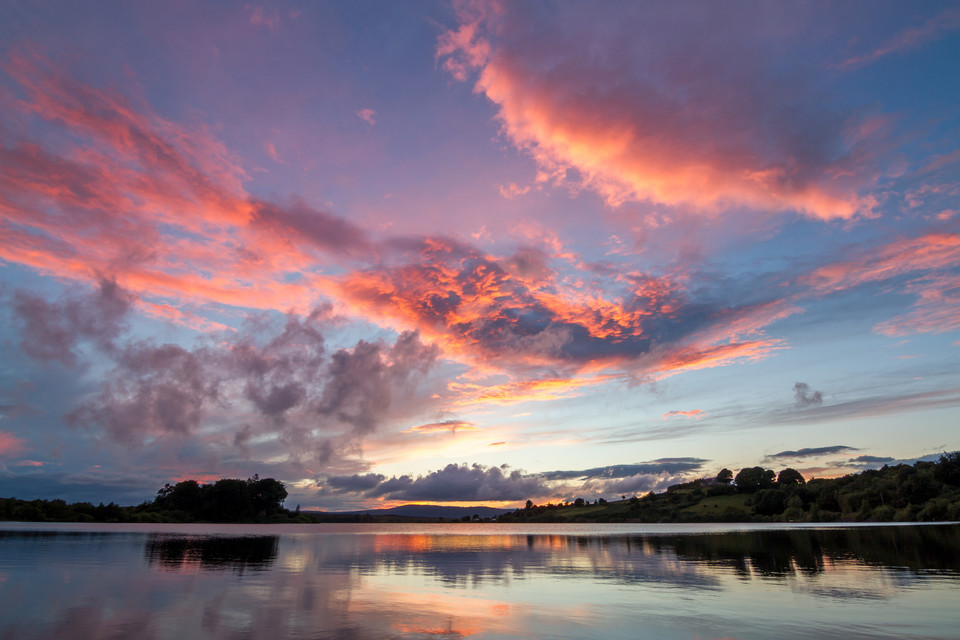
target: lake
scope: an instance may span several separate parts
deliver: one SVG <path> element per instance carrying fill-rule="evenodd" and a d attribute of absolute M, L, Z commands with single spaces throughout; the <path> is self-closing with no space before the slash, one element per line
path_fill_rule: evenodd
<path fill-rule="evenodd" d="M 405 525 L 108 525 L 0 523 L 0 639 L 255 639 L 302 638 L 330 640 L 564 638 L 617 639 L 960 638 L 960 525 L 855 526 L 807 525 L 542 525 L 508 526 L 492 524 Z"/>

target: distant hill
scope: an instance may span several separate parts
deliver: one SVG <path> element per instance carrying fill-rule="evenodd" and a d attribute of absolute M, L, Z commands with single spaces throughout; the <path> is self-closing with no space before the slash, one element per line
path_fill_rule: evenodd
<path fill-rule="evenodd" d="M 472 517 L 477 514 L 481 519 L 496 517 L 504 513 L 512 512 L 514 510 L 481 506 L 464 507 L 415 504 L 409 504 L 391 508 L 346 512 L 341 515 L 397 516 L 415 518 L 460 519 L 464 517 Z"/>

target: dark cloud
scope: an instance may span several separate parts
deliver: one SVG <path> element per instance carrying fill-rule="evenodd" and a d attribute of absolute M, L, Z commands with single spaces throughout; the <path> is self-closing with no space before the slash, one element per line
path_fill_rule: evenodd
<path fill-rule="evenodd" d="M 329 488 L 338 493 L 365 492 L 377 488 L 386 478 L 383 474 L 369 473 L 367 474 L 355 474 L 347 476 L 327 476 L 325 484 L 325 488 Z"/>
<path fill-rule="evenodd" d="M 894 462 L 896 458 L 888 457 L 867 455 L 863 455 L 850 459 L 849 462 L 854 463 L 877 464 L 884 464 Z"/>
<path fill-rule="evenodd" d="M 323 463 L 358 446 L 359 440 L 376 429 L 393 412 L 423 400 L 415 392 L 437 358 L 439 348 L 422 343 L 417 332 L 402 333 L 393 344 L 360 341 L 352 349 L 340 349 L 328 357 L 322 325 L 329 320 L 329 308 L 321 307 L 303 317 L 290 313 L 280 327 L 271 322 L 268 316 L 253 316 L 241 332 L 211 336 L 193 348 L 144 340 L 113 344 L 119 330 L 112 325 L 85 325 L 105 328 L 98 335 L 108 336 L 111 341 L 105 354 L 113 364 L 96 393 L 84 399 L 64 416 L 68 424 L 85 427 L 111 441 L 138 446 L 158 438 L 181 439 L 198 435 L 205 425 L 215 425 L 227 411 L 244 409 L 248 401 L 252 419 L 232 429 L 230 441 L 245 457 L 250 455 L 252 442 L 280 439 L 298 456 L 309 455 Z M 40 309 L 43 317 L 49 316 L 51 304 L 31 297 L 30 309 Z M 97 300 L 110 299 L 115 291 L 106 285 Z"/>
<path fill-rule="evenodd" d="M 441 237 L 430 237 L 420 244 L 390 245 L 401 254 L 399 265 L 385 262 L 374 267 L 350 272 L 340 282 L 340 293 L 356 305 L 414 326 L 431 335 L 442 334 L 459 349 L 510 369 L 555 375 L 558 370 L 574 371 L 589 364 L 603 362 L 630 370 L 645 366 L 673 369 L 710 366 L 744 357 L 757 357 L 771 348 L 770 342 L 743 338 L 757 335 L 768 323 L 793 311 L 779 302 L 764 302 L 732 307 L 701 290 L 696 301 L 674 277 L 622 272 L 607 281 L 582 283 L 583 295 L 571 293 L 568 284 L 544 266 L 544 254 L 528 251 L 500 260 L 470 246 Z"/>
<path fill-rule="evenodd" d="M 618 465 L 579 470 L 571 470 L 551 471 L 538 474 L 543 478 L 549 480 L 580 479 L 614 479 L 625 478 L 640 475 L 656 475 L 669 474 L 674 475 L 699 471 L 708 460 L 697 458 L 664 458 L 645 463 Z"/>
<path fill-rule="evenodd" d="M 352 350 L 342 349 L 333 354 L 328 371 L 329 378 L 318 404 L 318 411 L 323 415 L 328 416 L 348 425 L 359 435 L 364 435 L 372 431 L 386 415 L 396 396 L 402 396 L 410 390 L 412 380 L 428 371 L 439 355 L 439 347 L 423 344 L 415 332 L 404 332 L 391 347 L 378 343 L 358 342 Z"/>
<path fill-rule="evenodd" d="M 327 477 L 320 492 L 331 494 L 356 493 L 368 498 L 385 498 L 393 500 L 450 502 L 455 501 L 518 500 L 569 493 L 571 499 L 579 495 L 615 496 L 622 493 L 635 493 L 662 489 L 669 485 L 686 480 L 689 473 L 699 471 L 707 460 L 696 458 L 665 458 L 642 464 L 619 465 L 574 471 L 558 471 L 530 474 L 517 470 L 510 471 L 506 466 L 460 465 L 452 464 L 423 476 L 402 475 L 389 478 L 374 473 Z M 565 481 L 583 480 L 575 486 Z"/>
<path fill-rule="evenodd" d="M 867 469 L 876 469 L 885 465 L 894 466 L 902 464 L 912 465 L 919 461 L 935 461 L 939 459 L 939 454 L 929 454 L 913 458 L 897 458 L 882 456 L 864 455 L 849 459 L 833 461 L 831 464 L 837 467 L 848 467 L 860 470 Z"/>
<path fill-rule="evenodd" d="M 350 255 L 369 252 L 372 247 L 365 231 L 345 219 L 312 208 L 300 199 L 293 199 L 283 205 L 254 199 L 254 223 L 269 230 L 278 237 L 290 242 L 292 246 L 299 246 L 301 239 L 327 252 Z"/>
<path fill-rule="evenodd" d="M 222 378 L 216 370 L 208 366 L 211 357 L 202 350 L 194 352 L 173 344 L 155 345 L 149 342 L 138 342 L 130 345 L 120 351 L 117 366 L 104 382 L 98 395 L 66 415 L 67 423 L 89 426 L 95 430 L 103 430 L 112 440 L 131 445 L 141 442 L 144 438 L 172 435 L 186 436 L 193 433 L 204 417 L 206 406 L 220 398 Z"/>
<path fill-rule="evenodd" d="M 283 330 L 259 346 L 253 336 L 245 336 L 230 348 L 223 360 L 234 374 L 246 380 L 245 395 L 264 416 L 282 421 L 288 411 L 303 404 L 309 395 L 308 382 L 314 379 L 314 372 L 321 371 L 325 358 L 325 342 L 321 327 L 328 309 L 320 307 L 303 319 L 293 314 L 288 314 Z"/>
<path fill-rule="evenodd" d="M 822 405 L 822 391 L 817 391 L 811 392 L 811 388 L 807 383 L 801 382 L 796 382 L 793 388 L 795 397 L 795 405 L 799 408 Z"/>
<path fill-rule="evenodd" d="M 150 477 L 150 473 L 99 472 L 95 473 L 48 471 L 43 471 L 30 469 L 15 473 L 0 471 L 0 483 L 3 487 L 3 497 L 15 497 L 26 500 L 41 499 L 63 499 L 69 502 L 90 501 L 94 503 L 114 501 L 122 505 L 134 505 L 153 498 L 157 490 L 170 479 L 157 475 Z"/>
<path fill-rule="evenodd" d="M 589 485 L 593 494 L 609 496 L 626 495 L 644 493 L 652 491 L 657 492 L 663 491 L 669 486 L 688 481 L 691 477 L 684 475 L 656 474 L 639 474 L 600 484 Z"/>
<path fill-rule="evenodd" d="M 477 464 L 471 466 L 450 464 L 442 469 L 416 478 L 407 475 L 388 479 L 366 493 L 370 497 L 383 497 L 396 500 L 460 501 L 521 500 L 529 497 L 549 494 L 549 488 L 537 477 L 523 474 L 520 470 L 507 471 L 505 467 L 487 467 Z"/>
<path fill-rule="evenodd" d="M 102 349 L 109 350 L 113 348 L 113 342 L 125 328 L 125 320 L 134 300 L 134 296 L 121 288 L 112 280 L 105 278 L 100 280 L 95 291 L 69 290 L 58 302 L 51 302 L 25 291 L 16 291 L 13 296 L 12 310 L 22 326 L 20 347 L 29 356 L 40 361 L 57 361 L 69 367 L 77 363 L 76 347 L 83 340 L 89 340 Z"/>
<path fill-rule="evenodd" d="M 839 453 L 847 451 L 858 451 L 859 449 L 847 446 L 839 445 L 822 447 L 812 448 L 804 448 L 797 450 L 788 450 L 766 456 L 764 460 L 792 459 L 821 456 Z"/>

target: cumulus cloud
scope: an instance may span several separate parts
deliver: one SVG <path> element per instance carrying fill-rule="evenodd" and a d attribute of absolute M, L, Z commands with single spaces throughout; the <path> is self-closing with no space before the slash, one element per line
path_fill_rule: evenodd
<path fill-rule="evenodd" d="M 506 467 L 487 467 L 478 464 L 468 465 L 449 464 L 444 468 L 416 478 L 406 475 L 387 479 L 365 494 L 371 497 L 382 497 L 395 500 L 428 501 L 473 501 L 520 500 L 549 493 L 549 488 L 537 477 L 525 474 L 519 470 L 508 471 Z"/>
<path fill-rule="evenodd" d="M 20 347 L 28 355 L 40 361 L 56 361 L 71 367 L 77 363 L 76 348 L 81 341 L 88 340 L 103 350 L 111 350 L 114 341 L 125 328 L 125 320 L 134 300 L 134 296 L 109 279 L 101 279 L 95 291 L 91 292 L 79 287 L 69 291 L 60 301 L 50 302 L 39 296 L 20 290 L 14 292 L 12 306 L 16 319 L 22 324 Z"/>
<path fill-rule="evenodd" d="M 348 476 L 328 476 L 325 480 L 325 488 L 329 488 L 332 492 L 341 493 L 366 492 L 374 489 L 380 485 L 386 478 L 383 474 L 369 473 L 367 474 L 355 474 Z"/>
<path fill-rule="evenodd" d="M 110 440 L 130 445 L 141 443 L 146 438 L 169 436 L 187 436 L 193 433 L 204 417 L 204 408 L 220 397 L 221 378 L 207 366 L 207 353 L 192 352 L 174 344 L 154 345 L 148 342 L 139 342 L 126 347 L 119 354 L 117 367 L 103 384 L 99 394 L 66 415 L 69 423 L 86 425 L 98 431 L 102 430 Z"/>
<path fill-rule="evenodd" d="M 372 268 L 352 271 L 338 281 L 339 295 L 363 314 L 374 314 L 414 328 L 441 345 L 447 355 L 481 361 L 513 372 L 571 374 L 583 368 L 643 369 L 662 372 L 717 366 L 738 360 L 764 357 L 779 347 L 778 342 L 761 336 L 764 326 L 796 311 L 795 306 L 777 301 L 731 307 L 718 300 L 694 300 L 681 283 L 670 277 L 632 272 L 616 274 L 606 282 L 568 280 L 557 275 L 541 251 L 524 250 L 501 260 L 462 243 L 433 236 L 407 245 L 398 264 L 385 263 Z"/>
<path fill-rule="evenodd" d="M 434 345 L 424 345 L 415 332 L 404 332 L 390 348 L 378 343 L 358 342 L 352 350 L 342 349 L 333 354 L 329 368 L 329 378 L 318 404 L 318 411 L 323 415 L 332 417 L 351 426 L 358 435 L 370 433 L 385 416 L 394 403 L 394 397 L 404 397 L 418 376 L 427 372 L 438 356 L 438 348 Z"/>
<path fill-rule="evenodd" d="M 226 333 L 192 348 L 144 340 L 132 341 L 113 347 L 108 354 L 114 365 L 104 379 L 98 392 L 80 402 L 65 418 L 70 424 L 82 426 L 112 441 L 132 446 L 155 440 L 195 438 L 219 423 L 217 415 L 239 409 L 263 417 L 226 430 L 233 433 L 232 443 L 247 455 L 255 435 L 285 440 L 292 455 L 311 453 L 317 460 L 328 461 L 334 455 L 352 449 L 396 411 L 423 401 L 416 391 L 436 360 L 438 348 L 423 343 L 413 331 L 401 334 L 394 343 L 359 341 L 353 348 L 342 348 L 328 355 L 322 327 L 329 315 L 325 306 L 305 316 L 288 314 L 281 328 L 275 328 L 270 322 L 255 318 L 244 332 Z"/>
<path fill-rule="evenodd" d="M 811 391 L 811 387 L 807 383 L 801 382 L 796 382 L 793 388 L 795 399 L 795 405 L 799 408 L 821 405 L 823 400 L 822 391 Z"/>

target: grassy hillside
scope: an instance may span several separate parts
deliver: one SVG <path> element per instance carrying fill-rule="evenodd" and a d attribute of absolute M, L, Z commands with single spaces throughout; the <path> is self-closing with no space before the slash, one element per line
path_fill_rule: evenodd
<path fill-rule="evenodd" d="M 666 492 L 610 502 L 600 500 L 594 503 L 533 505 L 499 516 L 499 522 L 717 522 L 960 521 L 960 451 L 942 455 L 938 462 L 918 462 L 913 465 L 897 465 L 832 479 L 817 479 L 807 482 L 794 470 L 785 470 L 777 477 L 773 472 L 758 467 L 742 470 L 735 483 L 704 479 L 669 487 Z"/>

